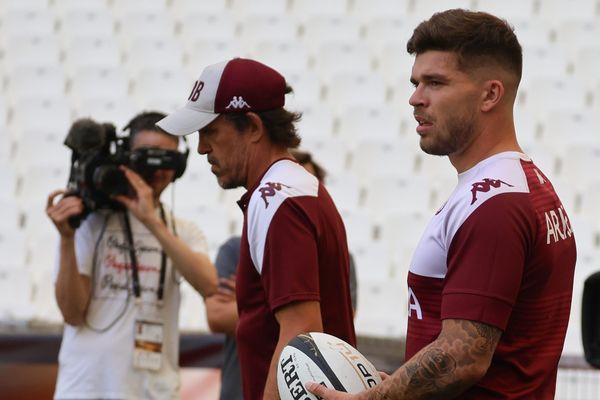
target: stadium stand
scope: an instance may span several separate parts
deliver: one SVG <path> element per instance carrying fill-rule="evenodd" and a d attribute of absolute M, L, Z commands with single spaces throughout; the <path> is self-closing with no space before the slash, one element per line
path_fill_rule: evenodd
<path fill-rule="evenodd" d="M 489 11 L 511 20 L 524 49 L 524 76 L 516 112 L 517 132 L 525 149 L 553 178 L 573 221 L 579 252 L 571 317 L 564 352 L 565 357 L 583 357 L 580 329 L 583 281 L 600 267 L 600 181 L 597 170 L 600 165 L 600 0 L 458 0 L 442 2 L 431 0 L 0 0 L 0 178 L 3 188 L 0 192 L 0 326 L 31 326 L 61 323 L 51 285 L 56 237 L 43 211 L 48 192 L 66 185 L 71 155 L 61 143 L 75 118 L 88 117 L 122 126 L 139 109 L 160 109 L 168 113 L 184 103 L 186 92 L 205 65 L 236 56 L 254 57 L 281 70 L 295 89 L 287 107 L 306 113 L 299 126 L 304 145 L 328 171 L 327 184 L 344 217 L 359 276 L 358 334 L 370 337 L 401 339 L 405 332 L 406 304 L 405 276 L 415 242 L 426 223 L 452 189 L 455 179 L 447 160 L 421 154 L 408 101 L 412 88 L 408 80 L 413 59 L 405 52 L 405 43 L 415 25 L 436 10 L 457 6 Z M 164 199 L 178 214 L 196 220 L 209 239 L 212 257 L 223 240 L 241 229 L 241 216 L 234 203 L 241 191 L 225 192 L 218 187 L 203 158 L 194 153 L 197 138 L 190 138 L 191 154 L 186 175 Z M 557 399 L 597 399 L 600 392 L 600 373 L 567 363 L 559 370 Z M 207 333 L 202 300 L 189 286 L 184 286 L 181 315 L 182 329 Z"/>

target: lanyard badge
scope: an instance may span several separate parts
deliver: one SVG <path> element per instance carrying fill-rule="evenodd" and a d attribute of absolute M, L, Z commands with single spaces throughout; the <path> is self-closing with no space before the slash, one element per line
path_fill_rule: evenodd
<path fill-rule="evenodd" d="M 164 325 L 162 322 L 143 320 L 135 320 L 135 327 L 133 361 L 134 368 L 156 371 L 160 369 L 162 361 L 162 350 L 164 338 Z"/>

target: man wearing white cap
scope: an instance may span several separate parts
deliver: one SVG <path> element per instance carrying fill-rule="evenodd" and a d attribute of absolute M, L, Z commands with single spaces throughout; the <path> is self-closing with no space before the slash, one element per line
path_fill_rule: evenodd
<path fill-rule="evenodd" d="M 268 66 L 252 60 L 238 58 L 206 67 L 195 84 L 185 106 L 158 122 L 158 126 L 171 134 L 184 135 L 199 131 L 198 153 L 206 155 L 212 171 L 223 188 L 245 187 L 247 191 L 237 203 L 245 214 L 236 284 L 239 319 L 237 338 L 245 400 L 277 399 L 276 370 L 278 357 L 283 347 L 296 335 L 309 331 L 324 331 L 356 345 L 349 288 L 348 251 L 344 224 L 329 194 L 316 178 L 296 162 L 287 150 L 298 147 L 300 140 L 294 125 L 301 115 L 284 110 L 285 94 L 291 91 L 283 76 Z"/>

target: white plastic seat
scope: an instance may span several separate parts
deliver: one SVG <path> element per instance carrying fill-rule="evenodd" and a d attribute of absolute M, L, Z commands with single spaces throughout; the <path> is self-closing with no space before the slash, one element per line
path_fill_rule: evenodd
<path fill-rule="evenodd" d="M 111 10 L 118 19 L 128 15 L 132 15 L 137 13 L 144 14 L 167 14 L 166 1 L 164 0 L 120 0 L 111 2 Z"/>
<path fill-rule="evenodd" d="M 0 250 L 5 249 L 11 246 L 12 241 L 11 237 L 14 232 L 16 236 L 20 228 L 21 221 L 19 211 L 18 205 L 15 198 L 15 181 L 13 181 L 13 186 L 11 189 L 11 198 L 0 198 L 0 216 L 2 219 L 2 226 L 0 229 Z M 10 262 L 10 260 L 5 260 L 5 262 Z"/>
<path fill-rule="evenodd" d="M 306 112 L 308 115 L 311 109 L 319 108 L 329 112 L 323 104 L 321 100 L 322 90 L 318 76 L 310 70 L 296 72 L 288 72 L 284 74 L 287 84 L 292 86 L 293 92 L 286 95 L 286 102 L 285 107 L 289 110 Z"/>
<path fill-rule="evenodd" d="M 358 302 L 354 324 L 355 323 L 357 334 L 373 337 L 390 338 L 400 338 L 404 337 L 406 333 L 407 313 L 407 293 L 406 284 L 401 284 L 391 281 L 382 281 L 374 279 L 364 279 L 359 281 L 357 285 L 358 291 Z"/>
<path fill-rule="evenodd" d="M 476 0 L 476 9 L 479 11 L 483 11 L 499 17 L 507 19 L 510 24 L 512 19 L 522 19 L 530 17 L 533 17 L 536 8 L 536 4 L 535 0 L 503 0 L 501 3 L 496 0 Z"/>
<path fill-rule="evenodd" d="M 600 182 L 597 178 L 595 184 L 587 185 L 580 189 L 580 203 L 579 214 L 587 221 L 595 221 L 597 225 L 595 226 L 600 226 L 598 222 L 600 219 L 600 213 L 598 210 L 598 204 L 600 204 Z M 577 237 L 577 241 L 579 245 L 579 237 Z"/>
<path fill-rule="evenodd" d="M 333 199 L 336 206 L 340 212 L 346 212 L 347 215 L 355 215 L 360 205 L 361 195 L 361 188 L 360 183 L 356 176 L 346 173 L 337 173 L 335 174 L 328 174 L 326 179 L 325 186 Z M 359 236 L 354 233 L 352 240 L 359 240 Z M 358 223 L 357 219 L 352 221 Z M 321 162 L 319 158 L 319 163 Z"/>
<path fill-rule="evenodd" d="M 178 36 L 188 46 L 196 41 L 203 41 L 216 40 L 221 42 L 226 41 L 233 41 L 235 37 L 236 26 L 232 16 L 227 13 L 191 12 L 191 13 L 180 16 L 178 20 Z M 193 0 L 197 3 L 205 3 L 197 1 Z"/>
<path fill-rule="evenodd" d="M 331 79 L 324 83 L 326 90 L 326 100 L 330 107 L 339 115 L 344 117 L 348 110 L 362 107 L 372 109 L 376 108 L 385 109 L 386 101 L 386 87 L 384 81 L 379 76 L 369 73 L 340 72 L 332 75 Z"/>
<path fill-rule="evenodd" d="M 285 15 L 251 15 L 239 23 L 239 37 L 246 47 L 251 47 L 256 44 L 265 41 L 272 41 L 274 38 L 281 42 L 292 42 L 296 39 L 297 33 L 297 29 L 295 21 Z"/>
<path fill-rule="evenodd" d="M 207 66 L 219 62 L 229 60 L 233 58 L 242 56 L 242 50 L 240 46 L 237 42 L 228 40 L 200 39 L 193 42 L 186 50 L 186 68 L 193 76 L 198 77 L 203 69 Z"/>
<path fill-rule="evenodd" d="M 316 51 L 314 69 L 323 83 L 327 83 L 336 77 L 342 74 L 367 75 L 371 74 L 371 55 L 366 45 L 360 43 L 338 42 L 324 42 Z"/>
<path fill-rule="evenodd" d="M 5 12 L 2 21 L 2 32 L 5 41 L 8 38 L 25 34 L 28 35 L 45 36 L 52 35 L 54 31 L 54 21 L 52 13 L 48 10 L 44 8 L 34 8 L 36 9 L 10 10 Z"/>
<path fill-rule="evenodd" d="M 600 44 L 596 43 L 595 45 L 588 47 L 580 47 L 574 57 L 573 62 L 574 68 L 573 77 L 577 79 L 582 84 L 587 86 L 596 84 L 596 85 L 600 84 L 600 76 L 597 74 L 600 69 Z M 600 34 L 600 28 L 599 30 L 599 36 Z M 597 98 L 597 102 L 599 102 Z"/>
<path fill-rule="evenodd" d="M 405 15 L 397 16 L 384 14 L 373 18 L 365 22 L 364 28 L 365 32 L 365 39 L 370 47 L 380 60 L 380 64 L 386 56 L 398 56 L 387 51 L 385 47 L 390 44 L 395 44 L 404 46 L 401 53 L 406 53 L 406 43 L 411 36 L 418 22 Z"/>
<path fill-rule="evenodd" d="M 347 0 L 330 0 L 326 1 L 316 0 L 293 0 L 291 4 L 290 14 L 294 16 L 297 19 L 303 21 L 319 16 L 323 15 L 340 16 L 345 17 L 347 14 L 347 9 L 348 7 Z"/>
<path fill-rule="evenodd" d="M 36 11 L 42 9 L 48 9 L 49 7 L 50 0 L 4 0 L 0 5 L 0 12 L 4 13 L 16 11 Z"/>
<path fill-rule="evenodd" d="M 60 54 L 58 42 L 53 35 L 30 35 L 26 34 L 17 36 L 7 37 L 7 41 L 4 46 L 5 56 L 5 65 L 7 69 L 15 69 L 27 66 L 43 67 L 60 66 L 59 54 Z"/>
<path fill-rule="evenodd" d="M 92 37 L 83 36 L 79 37 L 72 37 L 64 43 L 65 61 L 67 69 L 71 75 L 76 74 L 79 68 L 120 68 L 122 65 L 120 50 L 117 41 L 112 37 Z"/>
<path fill-rule="evenodd" d="M 349 154 L 346 142 L 338 138 L 329 138 L 325 137 L 319 138 L 310 136 L 312 137 L 304 137 L 302 143 L 302 147 L 311 153 L 317 162 L 332 176 L 342 173 L 347 170 L 348 164 Z"/>
<path fill-rule="evenodd" d="M 304 139 L 314 138 L 323 140 L 332 137 L 334 121 L 333 115 L 327 108 L 317 105 L 316 105 L 299 108 L 302 112 L 302 118 L 296 125 L 298 133 L 303 140 L 302 146 L 304 144 Z M 286 103 L 286 109 L 295 110 L 294 106 L 290 107 Z"/>
<path fill-rule="evenodd" d="M 90 97 L 84 100 L 75 107 L 75 118 L 91 118 L 99 122 L 109 122 L 114 124 L 117 128 L 121 129 L 140 111 L 129 97 L 117 98 Z"/>
<path fill-rule="evenodd" d="M 442 7 L 438 1 L 434 0 L 419 0 L 410 3 L 409 9 L 409 13 L 417 18 L 426 19 L 430 18 L 434 13 L 449 9 L 459 8 L 466 9 L 471 9 L 471 0 L 445 0 Z"/>
<path fill-rule="evenodd" d="M 586 185 L 593 181 L 597 183 L 598 179 L 594 176 L 600 164 L 600 142 L 595 143 L 575 143 L 567 144 L 564 148 L 564 156 L 561 168 L 561 177 L 570 181 L 576 185 Z"/>
<path fill-rule="evenodd" d="M 26 174 L 30 167 L 37 166 L 43 167 L 46 166 L 67 169 L 69 168 L 71 152 L 63 143 L 66 136 L 66 132 L 58 132 L 40 131 L 36 130 L 31 132 L 22 132 L 21 136 L 16 142 L 16 149 L 13 161 L 22 178 Z"/>
<path fill-rule="evenodd" d="M 32 284 L 27 270 L 21 266 L 20 268 L 0 269 L 0 291 L 3 295 L 0 298 L 0 320 L 5 321 L 12 321 L 21 323 L 25 323 L 31 319 L 33 315 L 33 310 L 31 306 Z"/>
<path fill-rule="evenodd" d="M 18 137 L 22 131 L 33 131 L 37 130 L 42 131 L 63 132 L 67 132 L 70 125 L 71 117 L 71 110 L 63 93 L 59 93 L 56 97 L 50 98 L 36 98 L 17 101 L 13 106 L 13 113 L 10 126 L 14 137 Z M 35 118 L 31 117 L 35 114 Z"/>
<path fill-rule="evenodd" d="M 415 58 L 415 57 L 406 52 L 406 41 L 389 41 L 382 45 L 382 49 L 378 57 L 378 69 L 388 84 L 392 86 L 396 85 L 401 77 L 402 78 L 407 77 L 404 83 L 408 88 L 413 89 L 408 77 L 411 73 Z M 408 102 L 408 96 L 405 101 Z"/>
<path fill-rule="evenodd" d="M 17 200 L 21 209 L 28 209 L 29 207 L 36 206 L 43 210 L 45 206 L 48 194 L 57 189 L 66 188 L 68 180 L 70 158 L 65 158 L 64 167 L 43 165 L 34 165 L 28 168 L 26 173 L 21 173 L 19 179 L 19 188 L 17 196 Z"/>
<path fill-rule="evenodd" d="M 0 252 L 3 256 L 0 262 L 0 270 L 3 270 L 11 268 L 24 268 L 26 259 L 25 235 L 23 231 L 7 224 L 0 229 Z M 7 212 L 8 211 L 2 210 L 2 217 L 8 217 Z M 3 224 L 8 223 L 9 219 L 3 218 Z M 3 208 L 10 205 L 8 204 L 2 204 Z"/>
<path fill-rule="evenodd" d="M 363 210 L 356 209 L 351 211 L 342 209 L 340 212 L 345 225 L 348 244 L 350 251 L 354 248 L 354 244 L 363 245 L 367 245 L 375 240 L 374 237 L 375 227 L 368 213 Z M 339 198 L 335 196 L 333 199 L 337 207 Z M 327 183 L 326 186 L 329 191 L 329 186 Z"/>
<path fill-rule="evenodd" d="M 552 26 L 546 21 L 542 21 L 538 19 L 523 16 L 520 18 L 514 17 L 508 22 L 514 26 L 514 31 L 520 43 L 523 47 L 548 47 L 551 43 L 553 33 Z"/>
<path fill-rule="evenodd" d="M 597 1 L 595 0 L 569 0 L 569 2 L 565 2 L 560 0 L 545 0 L 539 2 L 539 7 L 538 16 L 543 20 L 554 22 L 567 19 L 586 19 L 594 16 L 598 16 Z"/>
<path fill-rule="evenodd" d="M 140 40 L 154 40 L 156 41 L 173 39 L 175 34 L 175 24 L 168 14 L 161 12 L 131 12 L 124 15 L 117 19 L 116 27 L 119 39 L 125 44 L 125 47 L 131 50 L 132 46 L 137 46 Z"/>
<path fill-rule="evenodd" d="M 548 114 L 543 122 L 542 129 L 542 137 L 544 142 L 554 145 L 559 148 L 566 144 L 591 144 L 598 143 L 598 129 L 600 126 L 600 116 L 593 113 L 586 112 L 583 110 L 562 110 L 558 109 Z"/>
<path fill-rule="evenodd" d="M 190 205 L 178 209 L 178 215 L 195 222 L 204 233 L 208 242 L 210 247 L 214 248 L 226 241 L 231 235 L 231 225 L 227 208 L 219 205 L 206 206 L 198 205 Z M 197 188 L 196 193 L 199 198 L 201 195 L 201 191 Z"/>
<path fill-rule="evenodd" d="M 353 0 L 350 15 L 365 23 L 370 25 L 380 18 L 405 18 L 408 14 L 408 6 L 410 2 L 407 0 Z"/>
<path fill-rule="evenodd" d="M 173 0 L 171 2 L 170 9 L 173 15 L 178 18 L 183 18 L 188 15 L 201 13 L 208 14 L 222 14 L 226 12 L 227 6 L 227 0 L 221 0 L 201 1 L 193 0 Z"/>
<path fill-rule="evenodd" d="M 175 202 L 175 213 L 179 210 L 192 209 L 196 207 L 212 207 L 219 206 L 222 191 L 217 182 L 216 178 L 210 171 L 210 167 L 205 158 L 194 154 L 194 149 L 192 148 L 188 157 L 188 163 L 184 175 L 172 185 L 170 190 L 174 190 Z M 168 193 L 165 198 L 170 198 L 171 193 Z"/>
<path fill-rule="evenodd" d="M 181 303 L 179 310 L 180 320 L 179 324 L 182 331 L 205 332 L 209 332 L 206 316 L 206 310 L 204 301 L 202 297 L 185 279 L 180 283 Z"/>
<path fill-rule="evenodd" d="M 311 54 L 316 54 L 319 48 L 331 42 L 335 43 L 356 44 L 360 39 L 360 29 L 359 25 L 350 19 L 340 16 L 334 16 L 320 15 L 303 22 L 303 29 L 302 40 Z"/>
<path fill-rule="evenodd" d="M 66 87 L 66 81 L 62 67 L 58 66 L 24 66 L 11 71 L 7 78 L 9 99 L 15 104 L 21 100 L 25 100 L 33 98 L 41 98 L 60 96 L 64 94 Z"/>
<path fill-rule="evenodd" d="M 249 2 L 245 0 L 233 0 L 229 9 L 237 20 L 241 20 L 252 15 L 283 15 L 286 10 L 286 2 L 278 0 L 256 0 Z"/>
<path fill-rule="evenodd" d="M 138 38 L 130 43 L 130 47 L 126 49 L 126 66 L 128 70 L 134 76 L 142 71 L 156 69 L 161 70 L 168 69 L 173 70 L 182 68 L 183 64 L 184 54 L 183 48 L 178 40 L 171 38 Z"/>
<path fill-rule="evenodd" d="M 351 171 L 358 176 L 365 185 L 370 186 L 373 179 L 378 179 L 382 176 L 405 176 L 413 174 L 416 161 L 416 155 L 414 150 L 404 145 L 397 141 L 381 141 L 370 139 L 364 137 L 356 143 L 356 149 L 353 154 Z M 368 196 L 378 196 L 374 194 L 368 193 Z"/>
<path fill-rule="evenodd" d="M 114 99 L 128 96 L 129 88 L 129 81 L 126 73 L 122 68 L 100 67 L 89 66 L 78 69 L 76 73 L 72 75 L 70 90 L 71 99 L 76 105 L 88 99 L 100 98 L 105 99 Z"/>
<path fill-rule="evenodd" d="M 193 83 L 186 72 L 182 69 L 172 70 L 166 69 L 164 70 L 154 70 L 142 71 L 139 75 L 135 77 L 133 87 L 133 95 L 138 105 L 143 109 L 156 108 L 161 109 L 160 105 L 172 105 L 179 107 L 186 103 L 188 93 L 191 89 Z M 163 108 L 165 111 L 173 111 L 172 106 L 170 110 Z"/>
<path fill-rule="evenodd" d="M 392 267 L 390 254 L 386 244 L 379 242 L 373 241 L 369 243 L 353 243 L 349 250 L 352 254 L 356 265 L 357 284 L 358 288 L 364 282 L 371 281 L 382 282 L 390 280 L 392 276 Z"/>
<path fill-rule="evenodd" d="M 264 40 L 255 43 L 251 53 L 253 58 L 265 64 L 270 66 L 278 71 L 287 79 L 289 74 L 301 75 L 308 73 L 309 56 L 304 45 L 297 41 L 293 40 L 282 40 L 275 38 L 276 39 Z"/>
<path fill-rule="evenodd" d="M 83 37 L 106 38 L 111 37 L 114 33 L 114 20 L 111 14 L 105 8 L 97 9 L 87 9 L 83 8 L 79 9 L 76 8 L 66 11 L 59 21 L 59 34 L 64 41 L 74 37 Z M 81 1 L 77 1 L 77 3 L 87 3 Z"/>
<path fill-rule="evenodd" d="M 559 110 L 570 111 L 580 111 L 586 109 L 586 92 L 583 86 L 575 81 L 562 78 L 551 79 L 545 78 L 531 78 L 526 87 L 523 88 L 525 99 L 524 105 L 528 111 L 533 112 L 544 118 Z"/>
<path fill-rule="evenodd" d="M 599 44 L 597 38 L 600 37 L 600 27 L 597 19 L 591 19 L 591 15 L 585 18 L 587 19 L 566 20 L 557 25 L 556 30 L 556 45 L 568 54 L 575 62 L 581 56 L 586 55 L 585 51 L 595 48 L 598 48 Z"/>
<path fill-rule="evenodd" d="M 337 131 L 337 135 L 350 143 L 358 141 L 383 141 L 389 143 L 393 143 L 397 142 L 400 132 L 400 119 L 396 112 L 391 108 L 373 101 L 372 103 L 359 104 L 348 107 L 338 114 L 339 118 L 339 126 Z M 360 151 L 361 146 L 357 144 L 357 148 Z M 352 95 L 349 90 L 347 95 Z"/>
<path fill-rule="evenodd" d="M 557 79 L 566 77 L 568 67 L 567 56 L 559 49 L 545 45 L 543 46 L 523 46 L 523 80 L 532 81 L 530 80 L 544 78 Z"/>
<path fill-rule="evenodd" d="M 382 220 L 392 213 L 413 212 L 426 214 L 431 208 L 431 186 L 429 182 L 414 179 L 414 176 L 399 176 L 396 174 L 389 173 L 386 175 L 382 175 L 374 177 L 366 184 L 366 194 L 365 209 L 371 213 L 376 220 Z"/>
<path fill-rule="evenodd" d="M 379 224 L 379 240 L 391 249 L 394 280 L 398 282 L 405 282 L 412 257 L 421 235 L 427 224 L 430 216 L 419 213 L 393 213 L 386 216 Z"/>

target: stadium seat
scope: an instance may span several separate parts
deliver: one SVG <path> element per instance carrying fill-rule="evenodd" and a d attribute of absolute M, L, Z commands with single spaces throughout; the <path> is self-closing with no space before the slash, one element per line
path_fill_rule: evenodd
<path fill-rule="evenodd" d="M 232 40 L 199 39 L 190 44 L 186 51 L 186 70 L 195 77 L 198 77 L 203 69 L 209 65 L 234 58 L 243 56 L 242 48 L 236 41 Z"/>
<path fill-rule="evenodd" d="M 431 188 L 429 183 L 422 180 L 416 180 L 413 175 L 398 176 L 397 174 L 388 173 L 387 175 L 381 175 L 373 178 L 366 183 L 366 193 L 365 209 L 370 212 L 375 221 L 379 221 L 383 220 L 392 213 L 399 213 L 404 212 L 427 213 L 431 208 Z M 395 168 L 392 165 L 390 169 Z"/>
<path fill-rule="evenodd" d="M 129 96 L 129 81 L 126 71 L 120 67 L 105 67 L 86 66 L 77 69 L 71 77 L 69 94 L 71 99 L 75 106 L 84 102 L 89 99 L 104 99 L 109 100 L 115 98 L 121 98 Z"/>
<path fill-rule="evenodd" d="M 545 47 L 549 49 L 551 45 L 554 31 L 551 24 L 546 21 L 540 21 L 539 19 L 529 18 L 524 14 L 521 18 L 515 17 L 508 22 L 512 25 L 520 43 L 524 47 Z"/>
<path fill-rule="evenodd" d="M 407 17 L 410 0 L 353 0 L 350 15 L 367 25 L 371 26 L 377 22 L 381 18 L 403 18 Z"/>
<path fill-rule="evenodd" d="M 5 68 L 14 70 L 23 67 L 33 66 L 34 67 L 51 67 L 60 65 L 60 53 L 58 41 L 53 35 L 36 34 L 32 35 L 24 34 L 25 35 L 14 36 L 5 38 L 4 51 Z"/>
<path fill-rule="evenodd" d="M 407 304 L 406 285 L 391 281 L 378 281 L 371 279 L 359 279 L 357 284 L 358 292 L 358 302 L 355 319 L 355 323 L 356 329 L 360 334 L 373 337 L 390 338 L 401 338 L 406 334 Z M 359 268 L 357 261 L 357 271 Z"/>
<path fill-rule="evenodd" d="M 25 235 L 23 231 L 18 228 L 18 225 L 11 225 L 17 214 L 16 205 L 2 202 L 2 208 L 0 212 L 3 219 L 3 225 L 0 231 L 0 252 L 3 256 L 0 262 L 0 270 L 13 269 L 11 268 L 24 269 L 25 265 L 26 257 Z"/>
<path fill-rule="evenodd" d="M 303 140 L 302 145 L 305 143 L 304 138 L 309 142 L 311 138 L 323 140 L 328 138 L 333 137 L 333 129 L 334 121 L 333 114 L 325 107 L 319 105 L 294 107 L 299 103 L 293 102 L 288 104 L 286 100 L 286 108 L 293 110 L 298 109 L 302 110 L 302 117 L 297 126 L 297 130 L 300 136 Z"/>
<path fill-rule="evenodd" d="M 333 199 L 338 209 L 348 215 L 354 216 L 359 208 L 361 199 L 361 185 L 356 175 L 347 173 L 343 174 L 337 173 L 339 174 L 331 174 L 326 178 L 325 185 Z M 352 239 L 358 241 L 364 236 L 354 233 Z M 359 223 L 358 218 L 354 219 L 349 216 L 349 220 L 357 224 Z M 370 241 L 365 241 L 362 243 L 367 243 Z"/>
<path fill-rule="evenodd" d="M 5 12 L 2 17 L 2 27 L 1 31 L 4 37 L 4 42 L 8 41 L 12 38 L 17 37 L 22 35 L 49 36 L 53 35 L 54 31 L 54 19 L 52 14 L 49 10 L 41 8 L 33 9 L 15 9 Z"/>
<path fill-rule="evenodd" d="M 15 142 L 15 152 L 13 156 L 13 162 L 21 176 L 26 175 L 31 167 L 37 166 L 58 167 L 65 168 L 69 165 L 71 153 L 69 149 L 62 144 L 67 132 L 60 132 L 45 130 L 43 131 L 35 130 L 30 132 L 26 131 L 22 132 L 20 137 Z"/>
<path fill-rule="evenodd" d="M 302 143 L 303 148 L 311 152 L 316 160 L 323 166 L 328 173 L 332 176 L 346 171 L 348 166 L 349 159 L 347 143 L 343 139 L 336 137 L 304 137 Z"/>
<path fill-rule="evenodd" d="M 206 313 L 204 301 L 198 292 L 185 280 L 181 280 L 180 284 L 181 300 L 181 304 L 179 312 L 179 323 L 181 331 L 205 332 L 209 332 L 208 324 L 206 318 Z M 214 256 L 210 258 L 214 260 Z"/>
<path fill-rule="evenodd" d="M 163 112 L 171 112 L 185 104 L 187 100 L 188 93 L 191 89 L 193 82 L 189 75 L 179 68 L 174 70 L 168 69 L 161 70 L 155 69 L 142 71 L 137 75 L 133 81 L 133 96 L 139 109 L 154 109 L 163 110 Z"/>
<path fill-rule="evenodd" d="M 409 7 L 409 13 L 414 16 L 418 18 L 425 19 L 429 17 L 436 12 L 442 11 L 446 9 L 460 8 L 465 9 L 472 9 L 472 0 L 447 0 L 443 2 L 443 7 L 441 7 L 439 2 L 435 0 L 419 0 L 410 2 Z"/>
<path fill-rule="evenodd" d="M 364 246 L 366 244 L 373 242 L 375 238 L 375 227 L 369 215 L 363 210 L 353 209 L 355 210 L 344 210 L 343 206 L 339 206 L 340 200 L 344 202 L 343 195 L 341 197 L 339 192 L 334 193 L 335 190 L 331 187 L 330 183 L 326 183 L 326 186 L 332 197 L 342 217 L 346 230 L 346 234 L 349 247 L 351 254 L 355 244 Z M 347 179 L 352 179 L 350 175 L 346 175 Z"/>
<path fill-rule="evenodd" d="M 170 8 L 173 15 L 177 18 L 183 18 L 186 16 L 199 13 L 216 15 L 225 13 L 227 8 L 227 0 L 214 0 L 208 1 L 186 0 L 174 0 L 170 2 Z M 205 27 L 206 31 L 211 31 Z"/>
<path fill-rule="evenodd" d="M 558 79 L 566 76 L 568 69 L 568 59 L 564 53 L 559 49 L 555 47 L 541 46 L 523 46 L 523 80 L 528 81 L 545 78 L 554 79 Z"/>
<path fill-rule="evenodd" d="M 558 0 L 545 0 L 539 2 L 539 8 L 538 15 L 540 19 L 553 22 L 570 19 L 577 19 L 581 20 L 596 17 L 598 16 L 598 2 L 595 0 L 570 0 L 566 8 L 564 1 Z"/>
<path fill-rule="evenodd" d="M 252 48 L 253 46 L 265 41 L 271 41 L 275 39 L 280 42 L 293 43 L 296 39 L 298 30 L 295 21 L 287 16 L 271 15 L 262 15 L 252 15 L 248 16 L 239 22 L 239 31 L 238 36 L 245 48 Z"/>
<path fill-rule="evenodd" d="M 367 46 L 361 43 L 335 42 L 326 42 L 317 48 L 314 57 L 314 70 L 323 84 L 327 84 L 341 74 L 354 75 L 369 75 L 371 70 L 371 56 Z"/>
<path fill-rule="evenodd" d="M 600 69 L 600 44 L 596 43 L 597 44 L 586 47 L 579 47 L 573 59 L 574 70 L 573 73 L 573 77 L 577 79 L 580 84 L 593 87 L 596 85 L 600 84 L 600 76 L 597 74 Z"/>
<path fill-rule="evenodd" d="M 13 111 L 10 123 L 10 130 L 13 137 L 18 137 L 22 131 L 33 131 L 38 130 L 42 131 L 63 132 L 67 132 L 71 121 L 71 110 L 65 97 L 64 93 L 57 93 L 55 97 L 49 98 L 43 98 L 23 99 L 16 102 L 12 107 Z M 32 114 L 37 117 L 31 118 Z"/>
<path fill-rule="evenodd" d="M 352 143 L 356 143 L 356 150 L 361 150 L 361 142 L 374 141 L 397 145 L 400 134 L 401 121 L 398 115 L 393 108 L 380 104 L 376 100 L 368 103 L 352 105 L 337 111 L 338 121 L 337 135 Z M 352 96 L 351 91 L 347 91 L 347 95 Z"/>
<path fill-rule="evenodd" d="M 114 124 L 118 129 L 122 129 L 131 118 L 141 110 L 135 107 L 133 101 L 128 97 L 107 99 L 100 97 L 91 97 L 84 100 L 79 104 L 74 107 L 74 118 L 91 118 L 99 122 L 109 122 Z"/>
<path fill-rule="evenodd" d="M 286 101 L 285 105 L 288 110 L 301 111 L 309 118 L 308 114 L 314 114 L 313 110 L 322 115 L 321 111 L 325 111 L 330 112 L 330 109 L 321 101 L 322 93 L 322 87 L 317 74 L 307 70 L 303 72 L 288 72 L 284 74 L 286 81 L 292 88 L 293 92 L 286 95 Z M 317 131 L 331 132 L 334 127 L 325 124 Z"/>
<path fill-rule="evenodd" d="M 484 11 L 507 19 L 510 24 L 512 19 L 526 19 L 532 17 L 537 9 L 537 2 L 534 0 L 503 0 L 501 3 L 496 0 L 476 0 L 476 9 L 479 11 Z"/>
<path fill-rule="evenodd" d="M 379 108 L 387 110 L 386 105 L 386 87 L 384 81 L 378 76 L 371 73 L 358 73 L 341 71 L 338 73 L 332 73 L 331 79 L 324 83 L 325 93 L 325 100 L 331 109 L 339 115 L 348 115 L 348 112 L 360 108 L 368 108 L 371 110 Z"/>
<path fill-rule="evenodd" d="M 193 12 L 182 15 L 178 18 L 177 27 L 178 36 L 188 49 L 196 41 L 216 41 L 220 42 L 227 41 L 233 41 L 235 37 L 236 27 L 232 17 L 226 13 L 212 13 L 200 11 L 198 12 Z M 201 2 L 194 1 L 197 3 L 205 3 Z"/>
<path fill-rule="evenodd" d="M 110 68 L 115 69 L 123 67 L 122 60 L 118 43 L 113 37 L 97 37 L 75 36 L 64 40 L 63 49 L 65 56 L 64 62 L 67 70 L 70 75 L 77 74 L 79 69 L 84 68 Z"/>
<path fill-rule="evenodd" d="M 235 19 L 240 20 L 253 15 L 282 15 L 285 13 L 287 6 L 287 2 L 278 0 L 255 0 L 250 2 L 243 0 L 231 0 L 229 9 L 232 13 Z"/>
<path fill-rule="evenodd" d="M 137 11 L 124 14 L 116 20 L 116 30 L 121 42 L 130 49 L 137 41 L 145 39 L 151 39 L 160 41 L 173 39 L 175 32 L 175 24 L 170 15 L 163 12 L 141 12 Z"/>
<path fill-rule="evenodd" d="M 321 15 L 312 18 L 302 23 L 302 40 L 310 54 L 316 54 L 319 47 L 321 47 L 329 43 L 333 43 L 356 44 L 360 39 L 360 28 L 358 24 L 351 20 L 340 16 L 334 16 Z"/>
<path fill-rule="evenodd" d="M 83 8 L 79 9 L 75 9 L 65 10 L 64 14 L 60 17 L 58 27 L 58 33 L 63 41 L 71 38 L 78 37 L 108 38 L 112 38 L 114 31 L 114 18 L 109 12 L 102 8 L 98 9 L 87 9 Z M 76 3 L 88 3 L 79 1 Z"/>
<path fill-rule="evenodd" d="M 316 0 L 292 0 L 290 12 L 296 18 L 301 21 L 305 21 L 315 17 L 326 15 L 329 16 L 334 16 L 345 17 L 348 7 L 348 0 L 330 0 L 326 1 Z"/>
<path fill-rule="evenodd" d="M 146 70 L 162 70 L 167 69 L 171 70 L 182 69 L 184 58 L 184 50 L 179 41 L 174 38 L 140 38 L 130 42 L 130 46 L 126 50 L 126 65 L 131 77 L 134 76 Z"/>
<path fill-rule="evenodd" d="M 254 58 L 268 65 L 282 73 L 287 81 L 292 73 L 296 79 L 300 79 L 309 74 L 307 70 L 309 66 L 309 56 L 305 47 L 298 40 L 281 40 L 278 38 L 273 38 L 268 40 L 264 39 L 255 43 L 250 55 Z"/>
<path fill-rule="evenodd" d="M 545 118 L 557 111 L 561 110 L 575 112 L 586 109 L 586 93 L 583 86 L 576 81 L 563 78 L 556 78 L 530 77 L 527 85 L 522 91 L 525 96 L 524 109 L 541 117 Z"/>
<path fill-rule="evenodd" d="M 406 77 L 405 84 L 412 90 L 412 86 L 409 81 L 408 76 L 410 76 L 415 58 L 406 51 L 406 42 L 410 37 L 410 33 L 409 35 L 395 37 L 395 40 L 389 40 L 382 42 L 380 51 L 377 56 L 377 61 L 378 70 L 384 78 L 387 84 L 392 86 L 398 83 L 398 79 Z M 408 101 L 408 96 L 405 100 Z"/>
<path fill-rule="evenodd" d="M 7 74 L 6 78 L 7 82 L 9 99 L 13 104 L 35 98 L 42 98 L 63 96 L 66 89 L 66 81 L 64 72 L 62 67 L 56 65 L 52 66 L 43 66 L 24 66 L 14 69 Z"/>
<path fill-rule="evenodd" d="M 27 270 L 22 267 L 6 268 L 0 269 L 0 290 L 3 294 L 0 298 L 0 320 L 6 322 L 19 323 L 24 324 L 31 320 L 33 315 L 33 309 L 31 305 L 32 287 L 30 276 Z"/>
<path fill-rule="evenodd" d="M 167 0 L 120 0 L 116 1 L 111 1 L 111 10 L 117 19 L 126 16 L 130 16 L 136 13 L 145 14 L 167 14 Z"/>

